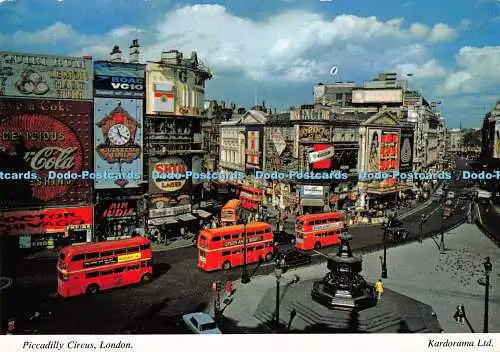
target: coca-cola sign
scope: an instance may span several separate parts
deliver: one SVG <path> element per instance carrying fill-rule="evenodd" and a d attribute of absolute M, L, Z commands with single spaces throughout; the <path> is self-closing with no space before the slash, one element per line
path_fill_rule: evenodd
<path fill-rule="evenodd" d="M 40 234 L 50 232 L 52 233 L 61 232 L 65 233 L 70 227 L 80 225 L 92 225 L 92 207 L 83 207 L 81 208 L 63 208 L 25 211 L 9 212 L 5 212 L 0 215 L 0 234 L 5 235 L 21 235 Z"/>
<path fill-rule="evenodd" d="M 3 172 L 25 172 L 29 171 L 37 173 L 37 179 L 33 180 L 3 181 L 2 188 L 9 190 L 2 200 L 2 207 L 7 207 L 40 204 L 80 204 L 84 202 L 89 203 L 91 198 L 91 185 L 90 180 L 56 180 L 48 178 L 49 171 L 79 173 L 90 169 L 92 164 L 91 136 L 92 134 L 91 103 L 86 102 L 35 100 L 11 99 L 1 98 L 0 103 L 0 154 Z"/>

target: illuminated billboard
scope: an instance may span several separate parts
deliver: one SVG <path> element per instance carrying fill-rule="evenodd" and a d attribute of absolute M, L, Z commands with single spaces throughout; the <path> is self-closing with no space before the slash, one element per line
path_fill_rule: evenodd
<path fill-rule="evenodd" d="M 142 99 L 130 99 L 102 98 L 96 97 L 94 101 L 94 125 L 95 171 L 122 176 L 95 179 L 95 189 L 128 188 L 139 187 L 142 180 L 143 170 L 143 103 Z"/>
<path fill-rule="evenodd" d="M 191 183 L 191 179 L 188 179 L 184 176 L 187 171 L 191 171 L 191 158 L 186 158 L 174 156 L 175 157 L 168 157 L 160 159 L 156 159 L 150 160 L 149 167 L 149 175 L 150 179 L 149 186 L 149 192 L 152 194 L 158 194 L 162 193 L 164 194 L 189 192 Z"/>
<path fill-rule="evenodd" d="M 0 159 L 3 172 L 19 173 L 33 171 L 39 176 L 36 180 L 1 180 L 1 206 L 9 208 L 16 207 L 27 207 L 43 205 L 51 205 L 90 204 L 92 192 L 92 181 L 81 179 L 49 179 L 49 171 L 54 171 L 58 173 L 78 173 L 91 170 L 93 165 L 92 140 L 92 102 L 74 101 L 0 98 Z"/>
<path fill-rule="evenodd" d="M 397 171 L 399 167 L 400 129 L 393 129 L 369 128 L 368 132 L 366 154 L 366 165 L 365 169 L 367 172 L 388 171 Z"/>
<path fill-rule="evenodd" d="M 259 127 L 249 127 L 246 132 L 246 168 L 262 169 L 262 144 L 263 140 L 261 130 L 263 129 Z"/>
<path fill-rule="evenodd" d="M 32 99 L 84 100 L 92 100 L 93 96 L 92 86 L 93 74 L 92 58 L 84 57 L 66 57 L 19 53 L 4 52 L 0 52 L 0 70 L 1 74 L 0 85 L 0 96 L 14 97 Z"/>
<path fill-rule="evenodd" d="M 411 172 L 413 169 L 413 160 L 414 154 L 413 156 L 414 142 L 414 131 L 411 129 L 407 130 L 401 130 L 400 147 L 400 151 L 399 172 Z"/>
<path fill-rule="evenodd" d="M 145 92 L 145 65 L 141 64 L 103 61 L 96 61 L 94 64 L 94 88 L 95 96 L 106 97 L 137 98 L 141 99 L 144 98 Z"/>

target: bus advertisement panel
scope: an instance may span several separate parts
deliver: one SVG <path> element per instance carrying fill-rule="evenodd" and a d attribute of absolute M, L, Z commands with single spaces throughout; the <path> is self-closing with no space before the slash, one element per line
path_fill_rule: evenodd
<path fill-rule="evenodd" d="M 152 277 L 152 253 L 150 240 L 142 237 L 135 237 L 128 239 L 84 244 L 64 247 L 60 252 L 57 266 L 58 274 L 58 294 L 62 297 L 70 297 L 85 294 L 93 294 L 99 291 L 141 282 L 149 282 Z"/>
<path fill-rule="evenodd" d="M 245 225 L 240 225 L 228 226 L 220 228 L 202 230 L 198 238 L 198 266 L 202 271 L 228 270 L 233 267 L 244 264 L 244 251 L 246 246 L 246 263 L 249 264 L 261 261 L 271 261 L 275 252 L 273 237 L 270 224 L 262 222 L 256 222 Z M 243 235 L 246 230 L 246 236 Z"/>
<path fill-rule="evenodd" d="M 318 249 L 334 245 L 338 245 L 340 242 L 340 236 L 345 228 L 345 215 L 341 213 L 323 213 L 319 214 L 315 214 L 305 215 L 297 217 L 296 228 L 296 248 L 303 250 L 307 250 Z"/>

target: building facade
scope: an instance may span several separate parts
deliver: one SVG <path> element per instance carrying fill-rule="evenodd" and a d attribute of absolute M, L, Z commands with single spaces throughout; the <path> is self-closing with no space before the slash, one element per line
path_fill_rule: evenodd
<path fill-rule="evenodd" d="M 493 109 L 484 116 L 482 130 L 482 148 L 481 153 L 482 171 L 493 172 L 500 171 L 500 101 L 498 101 Z M 492 201 L 498 204 L 500 203 L 500 183 L 496 180 L 486 180 L 484 185 L 492 194 Z"/>
<path fill-rule="evenodd" d="M 23 173 L 23 178 L 10 180 L 0 180 L 0 232 L 2 236 L 2 250 L 22 249 L 33 250 L 92 240 L 93 183 L 90 179 L 71 179 L 63 174 L 91 172 L 93 163 L 92 134 L 93 67 L 91 57 L 64 57 L 22 53 L 0 52 L 0 137 L 0 162 L 3 172 Z"/>
<path fill-rule="evenodd" d="M 144 122 L 145 126 L 145 150 L 148 187 L 145 230 L 150 235 L 170 241 L 175 239 L 180 233 L 197 229 L 197 212 L 193 212 L 193 206 L 200 203 L 203 191 L 203 181 L 197 178 L 170 178 L 164 175 L 185 174 L 190 170 L 194 174 L 202 172 L 205 152 L 202 146 L 202 125 L 204 106 L 205 82 L 211 78 L 210 70 L 198 59 L 196 52 L 192 52 L 190 58 L 185 58 L 181 52 L 174 50 L 161 53 L 160 61 L 146 63 L 146 97 Z"/>

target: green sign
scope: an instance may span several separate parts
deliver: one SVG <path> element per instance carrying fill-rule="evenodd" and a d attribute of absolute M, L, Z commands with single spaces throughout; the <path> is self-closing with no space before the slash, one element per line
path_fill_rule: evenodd
<path fill-rule="evenodd" d="M 92 84 L 93 80 L 93 64 L 91 58 L 84 58 L 49 56 L 44 55 L 0 52 L 0 96 L 48 99 L 71 100 L 93 100 Z"/>

